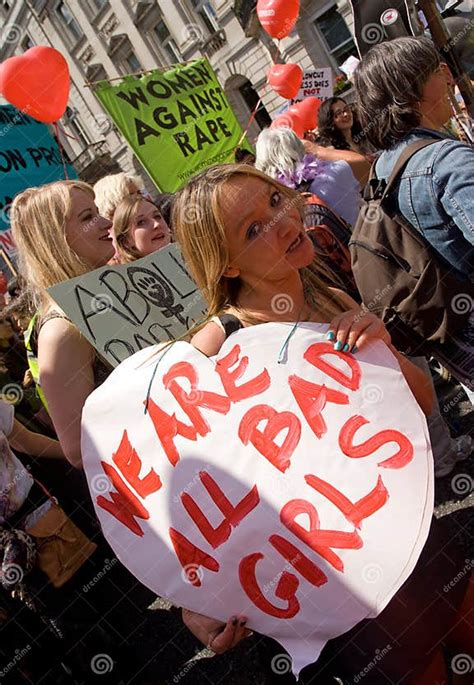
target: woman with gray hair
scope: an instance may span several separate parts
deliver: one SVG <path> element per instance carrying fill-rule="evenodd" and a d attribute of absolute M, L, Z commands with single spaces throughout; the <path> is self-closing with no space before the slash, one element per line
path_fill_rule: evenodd
<path fill-rule="evenodd" d="M 354 225 L 358 215 L 360 203 L 359 185 L 352 172 L 348 163 L 344 161 L 329 162 L 318 159 L 315 155 L 306 153 L 303 143 L 290 128 L 280 127 L 274 129 L 270 128 L 264 129 L 259 135 L 256 145 L 256 167 L 268 175 L 278 180 L 289 187 L 315 194 L 325 202 L 330 208 L 350 225 Z"/>

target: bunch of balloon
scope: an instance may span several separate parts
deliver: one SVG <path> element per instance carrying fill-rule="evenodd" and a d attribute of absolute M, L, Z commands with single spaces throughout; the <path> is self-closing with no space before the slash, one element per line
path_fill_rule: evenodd
<path fill-rule="evenodd" d="M 6 100 L 22 112 L 43 123 L 56 123 L 65 112 L 68 100 L 70 85 L 69 69 L 66 61 L 62 54 L 53 48 L 45 46 L 35 46 L 19 56 L 11 57 L 0 64 L 0 92 Z"/>

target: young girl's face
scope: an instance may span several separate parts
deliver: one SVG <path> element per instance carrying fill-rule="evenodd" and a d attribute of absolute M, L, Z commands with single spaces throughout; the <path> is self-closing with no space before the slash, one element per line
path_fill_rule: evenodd
<path fill-rule="evenodd" d="M 264 280 L 277 282 L 286 278 L 293 272 L 310 264 L 314 256 L 314 248 L 304 229 L 297 204 L 293 199 L 283 194 L 276 186 L 254 177 L 236 176 L 224 185 L 221 196 L 222 212 L 229 252 L 229 264 L 225 274 L 229 277 L 239 277 L 244 282 L 254 285 Z"/>
<path fill-rule="evenodd" d="M 135 219 L 130 229 L 130 241 L 138 251 L 141 256 L 145 256 L 158 250 L 170 243 L 170 230 L 159 209 L 152 203 L 146 200 L 142 200 L 139 205 Z"/>
<path fill-rule="evenodd" d="M 112 225 L 110 221 L 99 215 L 93 196 L 78 188 L 71 188 L 71 213 L 66 222 L 65 230 L 67 243 L 76 254 L 92 269 L 105 265 L 114 253 L 112 239 L 109 234 Z"/>

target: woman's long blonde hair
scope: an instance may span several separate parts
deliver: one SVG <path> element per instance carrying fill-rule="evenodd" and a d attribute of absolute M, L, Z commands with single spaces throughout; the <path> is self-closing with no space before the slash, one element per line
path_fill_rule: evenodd
<path fill-rule="evenodd" d="M 302 215 L 303 203 L 299 193 L 283 185 L 251 166 L 244 164 L 228 164 L 211 167 L 193 178 L 176 196 L 173 207 L 172 223 L 187 266 L 206 300 L 208 307 L 208 320 L 229 308 L 239 309 L 238 300 L 241 283 L 239 278 L 228 278 L 223 275 L 229 263 L 229 255 L 222 210 L 225 193 L 224 185 L 232 179 L 239 176 L 253 177 L 275 187 L 290 200 L 290 206 L 296 206 Z M 331 317 L 344 310 L 344 306 L 325 283 L 322 277 L 331 278 L 324 266 L 314 261 L 310 266 L 300 270 L 306 301 L 311 308 Z M 244 318 L 249 318 L 242 312 Z"/>
<path fill-rule="evenodd" d="M 53 302 L 47 292 L 48 288 L 58 283 L 81 275 L 90 271 L 90 267 L 71 249 L 66 240 L 66 223 L 71 215 L 72 206 L 71 193 L 73 189 L 81 190 L 94 198 L 94 192 L 91 186 L 83 182 L 75 181 L 59 181 L 38 187 L 29 188 L 16 196 L 12 204 L 10 217 L 13 237 L 17 249 L 19 269 L 24 280 L 27 292 L 28 304 L 32 311 L 43 310 Z"/>
<path fill-rule="evenodd" d="M 137 217 L 139 206 L 145 198 L 139 194 L 134 194 L 126 197 L 120 201 L 115 210 L 113 217 L 113 224 L 112 231 L 115 242 L 116 250 L 120 258 L 120 263 L 128 263 L 136 260 L 143 256 L 139 252 L 130 239 L 131 235 L 131 228 Z"/>

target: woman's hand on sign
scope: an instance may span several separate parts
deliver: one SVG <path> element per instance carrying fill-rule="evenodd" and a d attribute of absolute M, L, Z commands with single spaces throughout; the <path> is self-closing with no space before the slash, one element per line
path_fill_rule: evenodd
<path fill-rule="evenodd" d="M 188 628 L 200 641 L 217 654 L 221 654 L 234 647 L 244 638 L 250 635 L 251 631 L 246 626 L 247 619 L 243 616 L 234 616 L 226 623 L 222 622 L 183 608 L 182 613 L 183 621 Z"/>
<path fill-rule="evenodd" d="M 334 345 L 334 350 L 345 352 L 355 352 L 359 350 L 371 340 L 380 339 L 388 345 L 391 341 L 390 335 L 381 320 L 369 311 L 358 307 L 337 316 L 331 321 L 327 337 Z"/>

